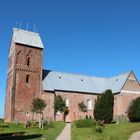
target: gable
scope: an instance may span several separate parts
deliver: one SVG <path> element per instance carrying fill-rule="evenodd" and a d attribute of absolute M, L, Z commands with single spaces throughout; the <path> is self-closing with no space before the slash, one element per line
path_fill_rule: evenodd
<path fill-rule="evenodd" d="M 138 81 L 135 76 L 133 72 L 131 72 L 129 76 L 128 77 L 128 78 L 125 83 L 121 91 L 123 92 L 130 93 L 131 93 L 132 90 L 132 93 L 139 93 L 140 95 L 139 91 L 140 93 L 140 86 Z"/>

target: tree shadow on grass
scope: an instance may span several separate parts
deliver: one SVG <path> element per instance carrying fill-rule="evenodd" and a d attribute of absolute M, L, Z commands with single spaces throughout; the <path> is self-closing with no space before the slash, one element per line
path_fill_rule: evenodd
<path fill-rule="evenodd" d="M 35 134 L 29 135 L 24 133 L 26 132 L 18 132 L 14 133 L 10 133 L 0 134 L 0 140 L 28 140 L 41 137 L 43 135 L 39 134 Z"/>

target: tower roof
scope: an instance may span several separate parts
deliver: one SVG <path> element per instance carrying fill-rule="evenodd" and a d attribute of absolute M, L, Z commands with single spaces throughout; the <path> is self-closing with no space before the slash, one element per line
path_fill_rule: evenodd
<path fill-rule="evenodd" d="M 29 31 L 16 28 L 13 28 L 13 36 L 15 43 L 17 43 L 33 47 L 38 48 L 44 49 L 42 48 L 44 48 L 40 37 L 39 33 L 37 33 Z"/>

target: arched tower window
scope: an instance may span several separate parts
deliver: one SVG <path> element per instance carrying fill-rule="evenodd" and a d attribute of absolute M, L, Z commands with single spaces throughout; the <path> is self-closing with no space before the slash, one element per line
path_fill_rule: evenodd
<path fill-rule="evenodd" d="M 93 100 L 89 99 L 87 101 L 87 108 L 88 110 L 92 110 L 92 101 Z"/>
<path fill-rule="evenodd" d="M 32 54 L 32 50 L 29 50 L 28 54 L 26 56 L 26 65 L 29 66 L 31 65 L 31 60 Z"/>
<path fill-rule="evenodd" d="M 66 97 L 65 102 L 66 107 L 69 107 L 69 101 Z"/>
<path fill-rule="evenodd" d="M 30 57 L 28 57 L 27 60 L 27 66 L 30 66 Z"/>
<path fill-rule="evenodd" d="M 22 63 L 22 58 L 21 49 L 17 54 L 16 63 L 18 64 L 22 64 L 23 62 Z"/>
<path fill-rule="evenodd" d="M 26 83 L 29 83 L 29 75 L 26 75 Z"/>

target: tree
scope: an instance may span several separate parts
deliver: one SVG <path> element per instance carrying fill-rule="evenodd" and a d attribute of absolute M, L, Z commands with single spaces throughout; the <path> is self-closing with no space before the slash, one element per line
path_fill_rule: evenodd
<path fill-rule="evenodd" d="M 131 122 L 139 122 L 140 120 L 140 97 L 137 98 L 131 102 L 131 103 L 128 109 L 128 117 Z"/>
<path fill-rule="evenodd" d="M 62 95 L 59 95 L 55 97 L 54 105 L 55 113 L 56 114 L 58 112 L 64 112 L 66 108 L 66 106 L 64 101 L 61 96 Z"/>
<path fill-rule="evenodd" d="M 87 113 L 87 107 L 83 101 L 79 103 L 78 102 L 78 106 L 80 111 L 85 113 L 86 111 Z"/>
<path fill-rule="evenodd" d="M 46 104 L 44 100 L 39 98 L 35 98 L 33 100 L 32 99 L 31 110 L 33 113 L 40 114 L 40 117 L 39 128 L 42 128 L 43 130 L 43 121 L 42 123 L 43 119 L 43 111 L 46 106 Z"/>
<path fill-rule="evenodd" d="M 106 90 L 105 92 L 100 95 L 97 96 L 97 100 L 95 102 L 94 112 L 94 116 L 97 121 L 104 121 L 106 123 L 110 123 L 112 121 L 113 117 L 114 100 L 114 97 L 111 90 Z"/>

